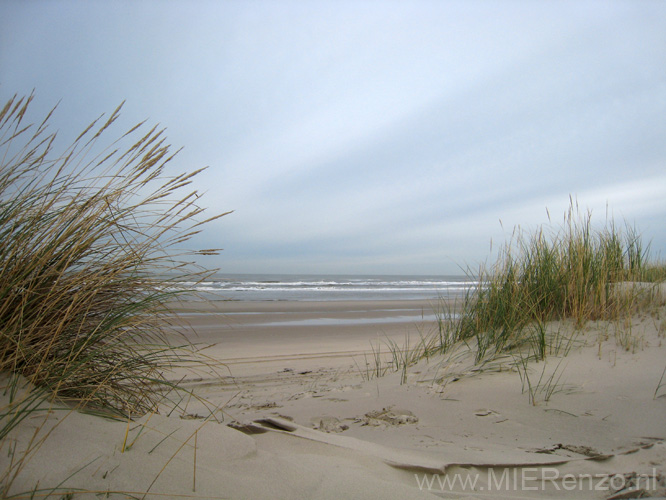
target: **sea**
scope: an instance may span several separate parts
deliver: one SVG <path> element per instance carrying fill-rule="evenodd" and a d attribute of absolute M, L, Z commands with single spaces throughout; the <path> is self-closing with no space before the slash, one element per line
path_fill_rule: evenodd
<path fill-rule="evenodd" d="M 308 301 L 401 300 L 424 299 L 455 298 L 461 297 L 479 282 L 474 279 L 466 276 L 445 275 L 421 276 L 388 275 L 342 275 L 282 274 L 218 274 L 201 283 L 185 283 L 207 299 L 215 299 L 253 301 Z"/>

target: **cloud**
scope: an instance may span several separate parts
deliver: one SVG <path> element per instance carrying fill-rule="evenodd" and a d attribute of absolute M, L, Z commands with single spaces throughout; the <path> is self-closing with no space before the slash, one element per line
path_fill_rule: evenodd
<path fill-rule="evenodd" d="M 44 110 L 62 98 L 57 124 L 65 138 L 74 136 L 92 119 L 127 98 L 124 119 L 128 126 L 146 118 L 163 123 L 172 144 L 185 147 L 172 168 L 210 166 L 195 187 L 207 192 L 202 201 L 214 211 L 236 210 L 201 235 L 196 244 L 227 248 L 218 262 L 226 271 L 456 272 L 460 263 L 486 259 L 490 240 L 501 241 L 515 224 L 532 225 L 547 221 L 546 206 L 553 214 L 565 211 L 571 194 L 598 215 L 608 205 L 615 216 L 634 220 L 659 249 L 666 249 L 662 228 L 666 116 L 666 7 L 657 2 L 600 4 L 594 1 L 558 2 L 423 2 L 214 2 L 109 4 L 61 2 L 57 5 L 9 2 L 0 6 L 0 70 L 3 95 L 35 88 Z"/>

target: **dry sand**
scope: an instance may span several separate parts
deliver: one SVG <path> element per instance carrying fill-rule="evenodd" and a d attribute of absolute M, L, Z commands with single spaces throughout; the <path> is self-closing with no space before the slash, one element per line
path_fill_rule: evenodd
<path fill-rule="evenodd" d="M 402 344 L 409 333 L 411 346 L 434 329 L 431 303 L 418 301 L 395 302 L 229 302 L 183 307 L 192 328 L 186 331 L 207 355 L 225 365 L 216 373 L 190 374 L 183 383 L 216 409 L 211 419 L 206 405 L 192 398 L 183 410 L 145 416 L 129 425 L 75 412 L 53 411 L 48 423 L 54 430 L 14 481 L 13 493 L 55 486 L 100 491 L 121 491 L 147 498 L 318 499 L 361 498 L 629 498 L 666 496 L 666 376 L 658 388 L 666 363 L 666 309 L 620 323 L 591 322 L 579 333 L 567 322 L 549 325 L 565 339 L 575 336 L 569 353 L 550 354 L 543 363 L 530 362 L 527 373 L 535 393 L 532 402 L 524 374 L 519 373 L 513 356 L 504 356 L 478 366 L 466 345 L 411 366 L 402 385 L 402 373 L 389 370 L 384 377 L 372 377 L 377 352 L 387 353 L 387 338 Z M 44 418 L 36 417 L 23 423 L 10 439 L 19 456 Z M 8 461 L 8 450 L 4 446 L 1 461 Z"/>

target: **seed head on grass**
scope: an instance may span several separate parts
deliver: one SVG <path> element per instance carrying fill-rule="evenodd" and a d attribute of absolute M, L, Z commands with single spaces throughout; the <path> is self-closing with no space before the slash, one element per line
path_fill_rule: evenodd
<path fill-rule="evenodd" d="M 178 284 L 203 280 L 212 273 L 192 264 L 197 251 L 182 250 L 182 245 L 201 230 L 202 225 L 226 214 L 203 218 L 204 209 L 196 205 L 197 192 L 187 190 L 197 172 L 166 178 L 164 168 L 174 157 L 157 127 L 143 133 L 141 123 L 105 148 L 99 143 L 119 116 L 120 106 L 106 119 L 97 119 L 61 154 L 54 153 L 55 134 L 46 130 L 51 113 L 37 126 L 24 124 L 33 95 L 24 98 L 12 97 L 0 111 L 0 318 L 0 372 L 18 373 L 57 396 L 123 415 L 137 415 L 153 410 L 163 390 L 172 388 L 163 371 L 189 360 L 189 352 L 177 349 L 171 336 L 175 331 L 168 304 L 187 291 Z M 202 254 L 216 253 L 207 249 Z"/>
<path fill-rule="evenodd" d="M 601 229 L 593 226 L 590 212 L 582 214 L 573 200 L 560 228 L 541 227 L 531 233 L 516 228 L 511 239 L 501 250 L 497 262 L 491 266 L 483 266 L 473 277 L 478 279 L 476 288 L 464 298 L 460 317 L 449 326 L 455 330 L 453 337 L 460 340 L 475 339 L 478 362 L 490 354 L 508 350 L 527 341 L 539 347 L 538 354 L 542 360 L 546 352 L 545 322 L 571 317 L 579 327 L 589 320 L 623 317 L 641 307 L 649 306 L 653 295 L 642 293 L 646 299 L 642 299 L 638 288 L 623 289 L 620 283 L 624 281 L 655 281 L 664 278 L 663 264 L 652 261 L 649 255 L 649 245 L 644 245 L 638 231 L 629 225 L 623 232 L 609 219 Z M 440 341 L 442 351 L 449 347 Z"/>

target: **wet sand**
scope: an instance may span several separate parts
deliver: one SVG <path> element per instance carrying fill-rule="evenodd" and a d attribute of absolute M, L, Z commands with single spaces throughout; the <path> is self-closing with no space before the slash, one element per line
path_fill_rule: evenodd
<path fill-rule="evenodd" d="M 407 335 L 415 337 L 429 333 L 436 327 L 437 315 L 441 310 L 441 305 L 434 301 L 420 300 L 388 301 L 235 301 L 193 302 L 182 305 L 178 308 L 190 327 L 181 329 L 193 343 L 209 346 L 209 351 L 237 375 L 270 369 L 282 364 L 284 368 L 297 369 L 305 360 L 316 358 L 332 368 L 348 368 L 354 365 L 354 358 L 372 355 L 377 345 L 392 341 L 402 345 Z M 260 364 L 261 368 L 248 365 Z"/>

